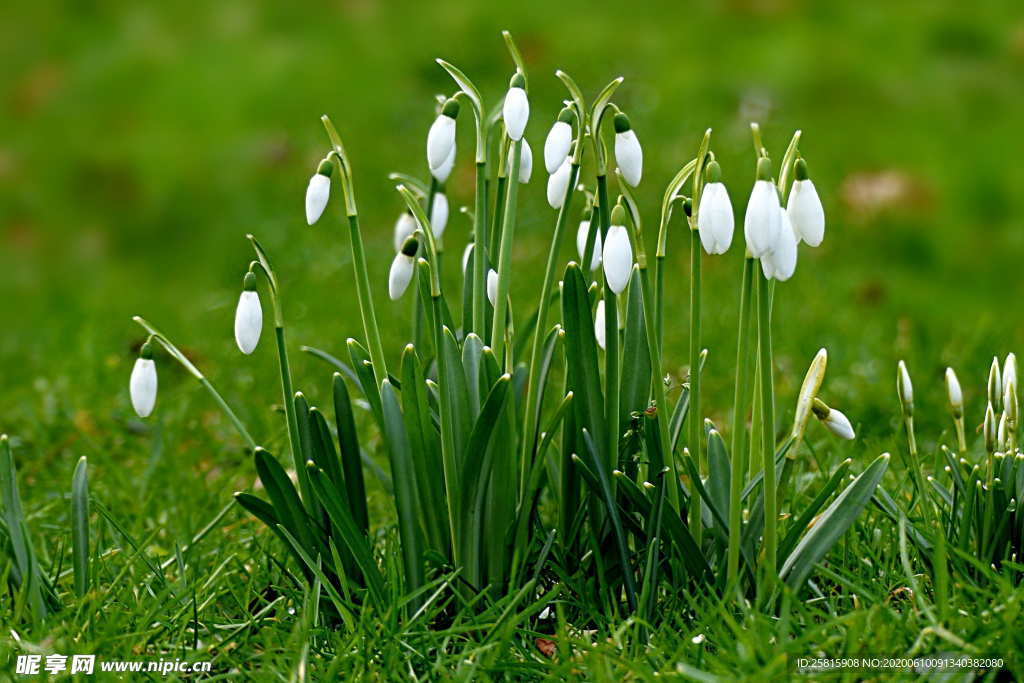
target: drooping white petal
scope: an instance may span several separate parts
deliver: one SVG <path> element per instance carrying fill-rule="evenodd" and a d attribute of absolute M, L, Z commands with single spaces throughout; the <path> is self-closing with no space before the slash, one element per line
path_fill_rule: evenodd
<path fill-rule="evenodd" d="M 948 396 L 951 407 L 955 410 L 963 410 L 963 398 L 961 386 L 955 372 L 951 367 L 947 367 L 945 374 L 946 383 Z"/>
<path fill-rule="evenodd" d="M 456 135 L 456 120 L 446 115 L 439 114 L 429 129 L 427 141 L 427 155 L 428 165 L 431 170 L 441 167 L 454 150 Z"/>
<path fill-rule="evenodd" d="M 448 179 L 453 169 L 456 157 L 456 146 L 453 145 L 450 153 L 443 163 L 437 168 L 431 168 L 430 171 L 433 176 L 440 184 L 444 184 Z"/>
<path fill-rule="evenodd" d="M 391 300 L 397 300 L 404 294 L 412 278 L 414 271 L 414 257 L 398 252 L 392 262 L 389 273 L 388 289 Z"/>
<path fill-rule="evenodd" d="M 704 250 L 709 254 L 723 254 L 730 248 L 734 230 L 734 215 L 730 199 L 725 185 L 720 182 L 712 182 L 705 185 L 701 197 L 698 214 L 698 226 L 699 234 Z"/>
<path fill-rule="evenodd" d="M 498 274 L 492 269 L 490 269 L 487 275 L 486 291 L 488 299 L 492 306 L 492 307 L 496 305 L 498 290 Z"/>
<path fill-rule="evenodd" d="M 474 247 L 474 243 L 470 241 L 466 246 L 463 251 L 461 264 L 463 273 L 468 275 L 466 272 L 469 264 L 469 260 L 473 252 Z"/>
<path fill-rule="evenodd" d="M 851 422 L 841 411 L 831 408 L 823 423 L 831 432 L 842 439 L 851 440 L 856 437 Z"/>
<path fill-rule="evenodd" d="M 607 237 L 603 251 L 603 263 L 605 275 L 609 286 L 615 294 L 621 293 L 628 283 L 633 265 L 633 256 L 628 234 L 625 227 L 618 225 L 612 225 L 608 230 Z"/>
<path fill-rule="evenodd" d="M 157 375 L 154 361 L 151 359 L 137 358 L 130 377 L 130 396 L 133 407 L 138 416 L 143 418 L 147 417 L 152 413 L 155 403 L 157 391 Z"/>
<path fill-rule="evenodd" d="M 330 178 L 319 173 L 315 173 L 310 179 L 307 189 L 305 199 L 305 209 L 307 224 L 311 226 L 317 222 L 325 210 L 329 198 L 330 190 Z"/>
<path fill-rule="evenodd" d="M 596 340 L 601 349 L 606 349 L 606 333 L 605 302 L 603 299 L 598 302 L 595 313 L 594 332 Z"/>
<path fill-rule="evenodd" d="M 1017 385 L 1017 361 L 1014 352 L 1007 353 L 1004 363 L 1002 373 L 1002 382 L 1004 387 L 1009 384 L 1012 383 L 1015 388 Z"/>
<path fill-rule="evenodd" d="M 792 185 L 787 205 L 792 223 L 798 237 L 812 247 L 816 247 L 820 245 L 823 239 L 825 226 L 825 219 L 823 207 L 813 182 L 809 179 L 795 180 Z"/>
<path fill-rule="evenodd" d="M 765 254 L 773 250 L 781 232 L 781 222 L 780 205 L 775 187 L 769 180 L 757 180 L 754 185 L 749 199 L 744 218 L 744 230 L 747 247 L 754 258 L 760 258 Z"/>
<path fill-rule="evenodd" d="M 898 363 L 898 384 L 897 388 L 899 397 L 904 404 L 913 404 L 913 386 L 909 372 L 904 361 L 900 360 Z"/>
<path fill-rule="evenodd" d="M 513 141 L 521 139 L 528 121 L 530 108 L 527 94 L 522 87 L 511 87 L 506 94 L 503 105 L 503 119 L 509 136 Z"/>
<path fill-rule="evenodd" d="M 626 181 L 629 185 L 636 187 L 640 182 L 642 175 L 643 155 L 641 146 L 634 131 L 631 129 L 615 135 L 615 154 L 616 162 Z"/>
<path fill-rule="evenodd" d="M 243 354 L 251 354 L 256 348 L 262 331 L 263 315 L 258 293 L 254 291 L 242 291 L 236 309 L 234 329 L 236 343 Z"/>
<path fill-rule="evenodd" d="M 550 206 L 555 209 L 560 209 L 564 202 L 570 179 L 571 173 L 571 161 L 569 157 L 565 157 L 562 163 L 554 173 L 549 176 L 547 187 L 547 200 Z"/>
<path fill-rule="evenodd" d="M 442 192 L 437 192 L 434 197 L 430 220 L 432 230 L 435 237 L 441 238 L 448 222 L 449 214 L 449 203 L 446 194 Z"/>
<path fill-rule="evenodd" d="M 782 281 L 788 280 L 794 273 L 797 262 L 798 242 L 785 209 L 779 208 L 782 226 L 774 249 L 761 257 L 762 267 L 766 277 Z"/>
<path fill-rule="evenodd" d="M 396 221 L 394 228 L 394 247 L 396 252 L 400 251 L 406 239 L 414 233 L 417 227 L 415 218 L 409 212 L 403 212 Z"/>
<path fill-rule="evenodd" d="M 577 234 L 576 242 L 578 255 L 581 262 L 587 268 L 585 255 L 584 254 L 590 230 L 590 220 L 584 220 L 580 222 Z M 601 265 L 602 259 L 602 241 L 600 229 L 597 228 L 589 268 L 591 271 L 595 270 Z"/>
<path fill-rule="evenodd" d="M 533 157 L 532 150 L 527 140 L 524 138 L 521 142 L 522 148 L 520 158 L 520 166 L 519 181 L 523 184 L 528 183 L 532 175 L 533 161 Z M 511 176 L 512 170 L 512 156 L 511 149 L 507 159 L 506 173 Z"/>
<path fill-rule="evenodd" d="M 544 156 L 546 171 L 550 174 L 555 172 L 565 158 L 569 155 L 572 139 L 572 128 L 569 123 L 562 121 L 556 121 L 551 128 L 545 141 Z"/>

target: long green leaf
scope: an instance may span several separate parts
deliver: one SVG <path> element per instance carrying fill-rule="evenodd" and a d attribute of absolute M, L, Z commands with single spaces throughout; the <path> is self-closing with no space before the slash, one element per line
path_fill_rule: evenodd
<path fill-rule="evenodd" d="M 350 397 L 346 383 L 341 373 L 334 373 L 332 386 L 335 419 L 341 463 L 350 508 L 360 530 L 366 534 L 369 527 L 364 475 L 362 468 L 362 460 Z"/>
<path fill-rule="evenodd" d="M 287 474 L 275 457 L 263 448 L 257 447 L 254 453 L 255 466 L 259 477 L 268 495 L 280 522 L 286 528 L 301 542 L 306 549 L 312 551 L 314 545 L 311 524 L 296 490 Z"/>
<path fill-rule="evenodd" d="M 651 387 L 651 364 L 645 327 L 643 305 L 643 292 L 638 269 L 634 268 L 628 293 L 621 373 L 621 386 L 620 412 L 628 417 L 633 412 L 642 412 L 648 407 Z"/>
<path fill-rule="evenodd" d="M 89 555 L 89 496 L 87 476 L 87 458 L 82 455 L 75 468 L 72 481 L 71 500 L 72 537 L 73 555 L 74 581 L 76 594 L 80 597 L 84 596 L 89 590 L 90 579 L 89 572 L 90 568 Z"/>

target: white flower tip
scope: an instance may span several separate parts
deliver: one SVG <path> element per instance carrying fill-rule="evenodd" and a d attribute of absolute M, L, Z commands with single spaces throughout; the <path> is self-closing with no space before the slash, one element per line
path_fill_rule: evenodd
<path fill-rule="evenodd" d="M 401 252 L 398 252 L 392 262 L 389 273 L 388 291 L 391 300 L 398 300 L 405 292 L 413 276 L 415 263 L 414 258 Z"/>
<path fill-rule="evenodd" d="M 490 269 L 487 275 L 486 291 L 488 299 L 493 308 L 496 304 L 498 290 L 498 273 L 492 269 Z"/>
<path fill-rule="evenodd" d="M 305 209 L 307 224 L 311 226 L 317 222 L 322 215 L 325 209 L 329 198 L 330 190 L 330 178 L 320 173 L 315 173 L 310 179 L 307 189 L 305 199 Z"/>
<path fill-rule="evenodd" d="M 522 138 L 529 116 L 529 103 L 527 95 L 524 89 L 520 87 L 511 87 L 506 95 L 503 106 L 503 118 L 508 135 L 514 142 Z"/>
<path fill-rule="evenodd" d="M 832 408 L 823 422 L 828 429 L 834 434 L 839 437 L 847 440 L 851 440 L 855 438 L 855 432 L 848 418 L 841 411 Z"/>
<path fill-rule="evenodd" d="M 595 338 L 599 346 L 602 350 L 606 348 L 606 329 L 605 306 L 605 300 L 600 300 L 597 305 L 595 315 L 594 330 Z"/>
<path fill-rule="evenodd" d="M 248 355 L 252 353 L 257 346 L 261 335 L 263 318 L 261 305 L 257 291 L 246 291 L 241 293 L 236 310 L 234 329 L 236 344 L 242 353 Z"/>
<path fill-rule="evenodd" d="M 609 228 L 603 251 L 603 263 L 605 275 L 610 289 L 617 295 L 623 291 L 628 283 L 633 264 L 633 256 L 628 234 L 622 225 L 614 225 Z"/>
<path fill-rule="evenodd" d="M 151 414 L 155 405 L 158 383 L 154 360 L 147 358 L 137 358 L 130 377 L 130 396 L 133 407 L 139 417 L 146 418 Z"/>

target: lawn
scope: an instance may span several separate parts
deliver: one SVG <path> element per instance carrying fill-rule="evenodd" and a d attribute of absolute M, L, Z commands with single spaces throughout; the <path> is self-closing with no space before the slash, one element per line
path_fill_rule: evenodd
<path fill-rule="evenodd" d="M 366 678 L 648 679 L 657 672 L 701 678 L 784 678 L 795 673 L 799 657 L 1001 657 L 1010 676 L 1023 676 L 1020 566 L 1008 560 L 998 572 L 972 565 L 952 548 L 946 579 L 915 539 L 928 514 L 918 501 L 896 387 L 897 360 L 905 359 L 915 382 L 915 419 L 923 471 L 942 479 L 939 445 L 956 446 L 942 373 L 952 365 L 962 381 L 971 460 L 983 460 L 986 380 L 992 358 L 1022 348 L 1016 286 L 1024 240 L 1024 167 L 1017 163 L 1024 60 L 1024 22 L 1011 3 L 877 5 L 853 2 L 652 3 L 602 9 L 590 3 L 522 3 L 515 8 L 354 1 L 318 7 L 231 2 L 195 7 L 114 2 L 95 7 L 14 2 L 0 28 L 0 128 L 0 291 L 5 323 L 0 340 L 0 433 L 9 433 L 27 525 L 60 607 L 41 623 L 24 611 L 6 552 L 0 566 L 12 589 L 0 594 L 0 662 L 25 653 L 94 653 L 103 658 L 211 660 L 213 678 L 299 679 Z M 429 603 L 415 619 L 401 609 L 385 617 L 361 603 L 342 619 L 281 541 L 231 499 L 233 492 L 254 490 L 257 472 L 246 444 L 207 393 L 167 355 L 158 355 L 160 389 L 154 416 L 141 421 L 131 409 L 127 379 L 146 335 L 130 318 L 139 313 L 166 333 L 210 378 L 259 443 L 286 462 L 289 445 L 265 289 L 263 341 L 251 357 L 240 356 L 232 338 L 234 307 L 253 253 L 245 235 L 252 232 L 270 253 L 279 278 L 295 387 L 315 405 L 332 406 L 331 367 L 298 349 L 307 344 L 347 359 L 346 339 L 365 340 L 340 192 L 313 228 L 303 218 L 302 195 L 328 144 L 318 117 L 328 113 L 343 136 L 352 163 L 370 279 L 385 356 L 394 375 L 417 325 L 413 295 L 393 303 L 386 297 L 393 224 L 405 207 L 389 172 L 428 177 L 423 153 L 437 93 L 454 94 L 454 82 L 433 60 L 443 56 L 473 77 L 490 105 L 502 98 L 513 70 L 500 30 L 514 34 L 529 70 L 534 178 L 521 188 L 508 282 L 517 332 L 536 307 L 556 214 L 545 202 L 544 137 L 567 95 L 554 70 L 570 72 L 590 99 L 614 76 L 626 77 L 615 96 L 644 146 L 644 178 L 635 191 L 652 262 L 662 194 L 675 172 L 694 156 L 707 127 L 737 217 L 737 238 L 728 254 L 703 259 L 703 415 L 731 435 L 744 207 L 756 169 L 748 123 L 758 121 L 776 165 L 795 129 L 827 216 L 825 242 L 817 249 L 802 247 L 795 275 L 776 289 L 773 313 L 775 430 L 787 432 L 807 365 L 822 346 L 830 355 L 822 396 L 851 419 L 858 437 L 846 442 L 811 424 L 780 517 L 787 524 L 846 458 L 859 475 L 884 451 L 893 455 L 881 485 L 911 517 L 906 530 L 874 499 L 819 564 L 809 584 L 767 605 L 691 583 L 660 595 L 656 619 L 632 618 L 625 605 L 592 600 L 577 579 L 546 569 L 538 586 L 563 589 L 556 599 L 495 594 L 469 606 L 459 591 Z M 674 400 L 689 371 L 690 238 L 679 212 L 669 227 L 662 353 Z M 457 164 L 447 185 L 453 211 L 444 237 L 443 288 L 462 291 L 458 262 L 473 223 L 455 207 L 474 207 L 473 120 L 466 106 L 459 119 Z M 402 542 L 392 494 L 366 469 L 371 538 L 390 591 L 399 591 Z M 87 596 L 76 597 L 71 568 L 71 475 L 80 456 L 88 456 L 92 582 Z M 373 465 L 391 473 L 386 444 L 368 412 L 357 409 L 358 428 Z M 559 279 L 574 253 L 578 201 L 557 258 Z M 556 500 L 544 495 L 539 519 L 555 519 Z M 560 614 L 539 619 L 548 603 Z"/>

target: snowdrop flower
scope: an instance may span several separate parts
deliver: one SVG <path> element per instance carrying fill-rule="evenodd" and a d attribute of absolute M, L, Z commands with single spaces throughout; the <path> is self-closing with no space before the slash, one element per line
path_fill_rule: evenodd
<path fill-rule="evenodd" d="M 997 358 L 993 357 L 988 380 L 988 399 L 993 405 L 997 412 L 1001 411 L 1002 387 L 1002 381 L 1000 373 L 1000 366 Z"/>
<path fill-rule="evenodd" d="M 560 209 L 564 203 L 569 184 L 571 173 L 571 160 L 569 156 L 566 156 L 556 171 L 549 176 L 547 187 L 547 200 L 550 206 L 554 209 Z"/>
<path fill-rule="evenodd" d="M 404 211 L 397 220 L 394 227 L 394 234 L 393 238 L 395 251 L 400 251 L 407 238 L 411 236 L 417 228 L 417 224 L 415 219 L 409 211 Z"/>
<path fill-rule="evenodd" d="M 431 169 L 430 171 L 432 175 L 437 181 L 438 183 L 443 184 L 447 181 L 453 169 L 456 155 L 454 146 L 445 161 L 436 169 Z"/>
<path fill-rule="evenodd" d="M 958 418 L 963 415 L 963 397 L 961 387 L 955 372 L 951 367 L 947 367 L 945 374 L 945 379 L 948 397 L 952 412 L 954 417 Z"/>
<path fill-rule="evenodd" d="M 901 404 L 905 413 L 910 417 L 913 413 L 913 388 L 910 376 L 904 361 L 900 360 L 898 364 L 897 391 Z"/>
<path fill-rule="evenodd" d="M 1004 362 L 1002 373 L 1002 382 L 1004 387 L 1012 382 L 1015 388 L 1017 384 L 1017 363 L 1015 354 L 1012 352 L 1008 353 Z"/>
<path fill-rule="evenodd" d="M 829 431 L 841 438 L 847 440 L 851 440 L 855 438 L 855 432 L 848 418 L 840 411 L 829 407 L 822 400 L 815 398 L 812 409 L 815 415 Z"/>
<path fill-rule="evenodd" d="M 520 183 L 524 184 L 528 183 L 532 175 L 533 157 L 532 150 L 527 140 L 524 138 L 521 142 L 521 150 L 519 179 Z M 507 159 L 506 173 L 511 175 L 512 169 L 512 157 L 510 153 Z"/>
<path fill-rule="evenodd" d="M 611 225 L 607 232 L 607 236 L 603 250 L 603 263 L 605 276 L 609 287 L 616 295 L 621 293 L 625 288 L 629 280 L 633 265 L 633 255 L 628 233 L 625 226 L 625 211 L 621 204 L 617 204 L 611 215 Z"/>
<path fill-rule="evenodd" d="M 551 128 L 545 141 L 544 152 L 545 168 L 550 175 L 557 170 L 570 151 L 572 140 L 572 122 L 574 115 L 572 109 L 567 106 L 562 109 L 556 121 Z"/>
<path fill-rule="evenodd" d="M 598 302 L 595 313 L 594 330 L 595 338 L 599 346 L 602 350 L 606 348 L 606 334 L 605 311 L 605 302 L 603 299 Z"/>
<path fill-rule="evenodd" d="M 498 289 L 498 274 L 492 269 L 490 269 L 487 275 L 486 289 L 487 297 L 493 308 L 496 304 Z"/>
<path fill-rule="evenodd" d="M 152 358 L 152 343 L 147 340 L 140 349 L 140 354 L 134 365 L 130 378 L 130 396 L 133 407 L 138 416 L 142 418 L 148 417 L 152 413 L 155 403 L 158 385 L 155 364 Z"/>
<path fill-rule="evenodd" d="M 443 234 L 447 224 L 449 216 L 449 204 L 447 196 L 444 192 L 437 192 L 434 196 L 430 219 L 431 229 L 435 237 L 440 238 Z"/>
<path fill-rule="evenodd" d="M 510 81 L 510 87 L 505 97 L 503 105 L 503 119 L 508 135 L 514 142 L 522 138 L 529 116 L 529 102 L 525 89 L 526 81 L 524 76 L 521 72 L 517 72 Z"/>
<path fill-rule="evenodd" d="M 698 231 L 704 250 L 709 254 L 723 254 L 730 248 L 734 230 L 734 218 L 732 206 L 726 187 L 721 181 L 721 171 L 717 161 L 710 161 L 706 168 L 707 181 L 702 192 L 698 215 Z"/>
<path fill-rule="evenodd" d="M 243 291 L 240 296 L 236 309 L 234 331 L 236 343 L 243 354 L 251 354 L 257 346 L 262 330 L 263 316 L 259 297 L 256 288 L 256 275 L 250 271 L 244 277 Z"/>
<path fill-rule="evenodd" d="M 621 112 L 616 114 L 614 118 L 615 140 L 615 156 L 617 165 L 622 172 L 624 178 L 629 185 L 636 187 L 640 182 L 642 175 L 643 154 L 639 142 L 627 116 Z"/>
<path fill-rule="evenodd" d="M 983 434 L 986 452 L 993 453 L 996 449 L 998 435 L 998 426 L 994 408 L 991 402 L 987 404 L 983 428 Z"/>
<path fill-rule="evenodd" d="M 793 226 L 798 237 L 812 247 L 818 247 L 823 240 L 825 225 L 824 211 L 819 197 L 813 182 L 809 179 L 806 162 L 800 157 L 794 164 L 795 179 L 791 188 L 787 206 Z"/>
<path fill-rule="evenodd" d="M 763 255 L 760 260 L 765 278 L 781 281 L 788 280 L 794 273 L 797 261 L 798 239 L 792 227 L 787 211 L 780 207 L 779 211 L 781 223 L 781 230 L 773 250 Z"/>
<path fill-rule="evenodd" d="M 418 247 L 418 240 L 414 237 L 408 237 L 392 262 L 389 273 L 388 289 L 391 300 L 397 300 L 404 294 L 413 276 L 415 264 L 415 257 Z"/>
<path fill-rule="evenodd" d="M 777 191 L 771 180 L 771 164 L 767 158 L 760 158 L 757 167 L 757 177 L 749 199 L 744 219 L 744 230 L 747 247 L 754 258 L 760 258 L 774 249 L 781 233 L 782 219 Z"/>
<path fill-rule="evenodd" d="M 441 112 L 430 127 L 427 139 L 427 157 L 428 165 L 432 173 L 443 166 L 450 156 L 454 159 L 454 155 L 456 140 L 456 120 L 459 110 L 459 102 L 455 99 L 450 97 L 444 104 Z"/>
<path fill-rule="evenodd" d="M 305 209 L 307 224 L 311 226 L 317 222 L 322 215 L 327 205 L 330 193 L 330 177 L 333 167 L 329 159 L 325 159 L 320 162 L 317 172 L 311 177 L 306 191 L 305 202 Z"/>
<path fill-rule="evenodd" d="M 591 223 L 588 219 L 584 218 L 579 225 L 576 241 L 577 251 L 582 264 L 583 262 L 585 269 L 587 260 L 584 255 L 589 236 Z M 597 228 L 591 257 L 588 268 L 592 271 L 596 270 L 601 264 L 602 260 L 602 240 L 599 227 Z"/>

